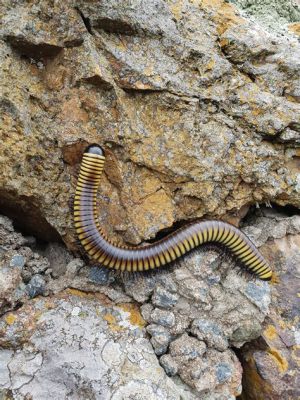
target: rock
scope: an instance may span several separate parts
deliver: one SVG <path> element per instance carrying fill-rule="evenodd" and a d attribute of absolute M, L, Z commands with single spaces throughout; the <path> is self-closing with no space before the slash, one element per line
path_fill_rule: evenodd
<path fill-rule="evenodd" d="M 70 262 L 72 258 L 70 253 L 67 250 L 64 245 L 55 242 L 53 243 L 49 243 L 45 249 L 45 250 L 41 252 L 43 256 L 47 258 L 49 262 L 49 268 L 51 268 L 52 276 L 57 277 L 63 275 L 66 271 L 67 266 L 69 262 Z"/>
<path fill-rule="evenodd" d="M 169 333 L 168 330 L 163 327 L 159 325 L 153 324 L 151 324 L 147 326 L 147 332 L 150 333 L 151 337 L 151 342 L 154 348 L 154 350 L 157 355 L 161 355 L 165 353 L 169 344 L 171 338 Z"/>
<path fill-rule="evenodd" d="M 15 231 L 11 220 L 8 218 L 2 215 L 0 215 L 0 245 L 1 253 L 3 253 L 9 248 L 11 248 L 16 249 L 24 244 L 25 244 L 25 240 L 21 234 L 16 232 Z"/>
<path fill-rule="evenodd" d="M 77 258 L 69 262 L 66 267 L 66 276 L 70 278 L 74 278 L 78 273 L 80 270 L 84 265 L 83 261 L 81 259 Z"/>
<path fill-rule="evenodd" d="M 287 34 L 287 28 L 288 24 L 292 22 L 299 21 L 300 17 L 300 10 L 298 2 L 288 2 L 284 0 L 277 0 L 271 3 L 266 2 L 262 2 L 255 0 L 250 3 L 242 0 L 229 0 L 233 3 L 237 5 L 249 15 L 254 17 L 261 25 L 273 31 Z"/>
<path fill-rule="evenodd" d="M 49 272 L 49 260 L 39 254 L 32 251 L 29 247 L 24 245 L 29 243 L 21 234 L 14 231 L 12 223 L 7 217 L 0 216 L 0 241 L 2 250 L 0 253 L 0 315 L 19 307 L 30 298 L 32 298 L 40 294 L 45 294 L 46 279 L 39 273 L 46 273 L 47 269 Z M 8 321 L 13 321 L 13 317 L 8 313 Z"/>
<path fill-rule="evenodd" d="M 170 356 L 173 363 L 177 366 L 179 374 L 183 381 L 204 395 L 208 387 L 213 388 L 214 396 L 218 397 L 218 394 L 223 393 L 223 395 L 238 394 L 238 390 L 236 386 L 236 381 L 239 381 L 241 377 L 241 369 L 238 362 L 230 351 L 219 353 L 214 350 L 206 350 L 205 343 L 185 334 L 178 339 L 172 342 L 170 346 Z M 163 361 L 166 359 L 168 367 L 168 360 L 165 354 Z M 217 355 L 219 362 L 215 363 Z"/>
<path fill-rule="evenodd" d="M 162 37 L 166 31 L 176 33 L 176 26 L 168 6 L 162 0 L 154 0 L 152 3 L 146 4 L 139 0 L 132 1 L 129 7 L 120 7 L 118 1 L 107 0 L 102 2 L 100 8 L 96 1 L 92 1 L 88 3 L 81 1 L 78 2 L 79 7 L 84 16 L 89 19 L 92 28 L 97 30 L 123 34 L 137 34 Z"/>
<path fill-rule="evenodd" d="M 155 306 L 157 306 L 165 308 L 169 308 L 173 306 L 177 303 L 178 297 L 177 293 L 172 293 L 160 286 L 157 286 L 152 297 L 152 301 Z"/>
<path fill-rule="evenodd" d="M 24 267 L 25 263 L 25 258 L 21 255 L 17 254 L 13 256 L 10 263 L 10 267 L 22 269 Z"/>
<path fill-rule="evenodd" d="M 51 389 L 51 399 L 56 400 L 69 395 L 71 391 L 76 390 L 76 396 L 98 399 L 148 398 L 173 400 L 178 399 L 197 399 L 192 394 L 185 396 L 181 387 L 168 378 L 160 366 L 151 346 L 146 338 L 141 317 L 135 320 L 135 310 L 126 311 L 126 308 L 114 306 L 104 297 L 80 294 L 76 295 L 66 292 L 51 298 L 41 298 L 21 308 L 14 314 L 15 318 L 14 323 L 9 326 L 2 319 L 0 323 L 1 337 L 1 344 L 6 343 L 6 349 L 0 349 L 1 369 L 0 386 L 2 390 L 11 390 L 14 397 L 24 398 L 30 396 L 37 399 L 45 399 Z M 12 380 L 8 379 L 12 372 Z M 11 329 L 16 333 L 12 336 Z M 16 332 L 19 332 L 18 340 Z"/>
<path fill-rule="evenodd" d="M 280 140 L 284 142 L 291 143 L 295 143 L 299 145 L 300 143 L 300 135 L 299 131 L 293 130 L 289 128 L 287 128 L 281 133 L 280 137 Z M 300 93 L 296 95 L 300 98 Z"/>
<path fill-rule="evenodd" d="M 22 280 L 21 271 L 17 268 L 12 269 L 4 266 L 0 264 L 0 315 L 12 309 L 19 303 L 23 301 L 26 297 L 25 286 Z"/>
<path fill-rule="evenodd" d="M 152 304 L 148 303 L 144 304 L 143 304 L 140 309 L 142 315 L 145 320 L 152 321 L 151 319 L 151 315 L 153 308 Z"/>
<path fill-rule="evenodd" d="M 33 7 L 22 7 L 20 4 L 13 8 L 8 2 L 1 32 L 1 38 L 6 40 L 21 53 L 34 58 L 49 57 L 55 57 L 64 47 L 79 46 L 83 41 L 83 36 L 85 32 L 85 27 L 78 13 L 73 9 L 61 4 L 60 6 L 50 7 L 50 4 L 40 2 Z"/>
<path fill-rule="evenodd" d="M 39 295 L 43 295 L 45 291 L 45 289 L 46 283 L 44 278 L 40 275 L 34 275 L 31 279 L 27 286 L 26 285 L 26 290 L 30 298 L 33 298 Z"/>
<path fill-rule="evenodd" d="M 232 370 L 230 364 L 222 363 L 221 363 L 217 365 L 216 374 L 218 382 L 222 384 L 223 383 L 230 379 L 232 375 Z"/>
<path fill-rule="evenodd" d="M 299 300 L 298 296 L 299 282 L 300 239 L 299 228 L 300 216 L 294 216 L 286 219 L 282 214 L 269 213 L 274 219 L 268 219 L 264 216 L 258 219 L 263 229 L 263 221 L 273 222 L 275 228 L 283 225 L 285 229 L 279 231 L 275 229 L 267 230 L 274 240 L 265 241 L 264 249 L 266 253 L 272 255 L 279 279 L 279 283 L 273 288 L 273 300 L 271 304 L 269 317 L 265 322 L 262 337 L 258 340 L 244 346 L 241 350 L 241 358 L 244 371 L 244 384 L 243 393 L 250 399 L 255 399 L 261 396 L 265 399 L 286 399 L 299 397 L 299 364 L 296 359 L 299 345 Z M 293 232 L 285 236 L 285 232 Z"/>
<path fill-rule="evenodd" d="M 49 242 L 64 240 L 70 250 L 77 250 L 69 201 L 74 191 L 76 168 L 84 148 L 88 143 L 99 142 L 106 148 L 107 160 L 99 201 L 101 210 L 100 223 L 106 227 L 108 235 L 124 243 L 136 244 L 155 237 L 158 231 L 171 227 L 178 222 L 200 217 L 215 217 L 239 222 L 241 215 L 239 210 L 257 202 L 273 201 L 279 204 L 299 207 L 297 156 L 299 113 L 299 44 L 296 39 L 275 36 L 258 25 L 239 16 L 235 7 L 223 1 L 192 3 L 187 1 L 167 3 L 161 0 L 135 1 L 128 5 L 109 1 L 99 4 L 95 1 L 52 5 L 49 1 L 13 6 L 6 0 L 1 9 L 4 22 L 1 32 L 1 107 L 3 118 L 1 165 L 1 210 L 13 218 L 27 233 Z"/>
<path fill-rule="evenodd" d="M 160 325 L 171 328 L 175 325 L 175 318 L 173 313 L 165 310 L 161 310 L 157 308 L 155 308 L 151 314 L 151 317 L 150 317 L 153 322 Z"/>
<path fill-rule="evenodd" d="M 155 286 L 157 282 L 158 276 L 152 275 L 148 276 L 146 275 L 144 276 L 139 276 L 136 278 L 129 277 L 129 278 L 125 280 L 124 284 L 126 292 L 128 295 L 132 296 L 135 301 L 142 303 L 146 302 L 152 294 Z"/>
<path fill-rule="evenodd" d="M 220 326 L 216 323 L 209 320 L 201 319 L 197 319 L 193 321 L 191 332 L 197 337 L 197 338 L 206 342 L 210 347 L 214 347 L 218 350 L 223 351 L 228 347 L 228 343 L 226 337 L 222 333 Z"/>
<path fill-rule="evenodd" d="M 206 350 L 206 346 L 204 342 L 200 341 L 193 337 L 189 337 L 187 334 L 183 334 L 182 336 L 172 342 L 170 346 L 170 355 L 175 358 L 180 357 L 181 362 L 186 362 L 200 358 L 204 354 Z"/>
<path fill-rule="evenodd" d="M 108 284 L 108 283 L 113 281 L 113 279 L 108 275 L 110 275 L 110 271 L 106 268 L 102 267 L 92 267 L 89 274 L 89 279 L 92 281 L 103 285 Z"/>
<path fill-rule="evenodd" d="M 92 361 L 108 357 L 102 376 L 113 390 L 100 394 L 118 398 L 172 398 L 179 387 L 186 397 L 207 400 L 234 399 L 241 391 L 241 366 L 230 346 L 240 347 L 260 335 L 275 292 L 276 313 L 270 323 L 278 332 L 282 319 L 288 328 L 280 330 L 280 338 L 286 343 L 294 343 L 297 337 L 295 295 L 295 263 L 285 263 L 284 248 L 293 247 L 299 224 L 298 218 L 264 211 L 252 218 L 248 214 L 242 227 L 284 278 L 284 285 L 276 292 L 263 282 L 249 282 L 233 270 L 234 262 L 223 258 L 217 250 L 199 251 L 159 274 L 141 275 L 135 278 L 115 276 L 112 280 L 102 271 L 74 261 L 68 251 L 79 256 L 70 204 L 82 151 L 89 143 L 99 143 L 105 147 L 106 160 L 99 198 L 99 221 L 109 238 L 131 245 L 144 243 L 197 218 L 218 218 L 239 225 L 252 205 L 274 204 L 287 207 L 284 212 L 291 213 L 300 206 L 299 154 L 299 40 L 293 33 L 278 35 L 264 28 L 223 0 L 194 2 L 157 0 L 121 2 L 99 1 L 12 3 L 6 0 L 0 5 L 3 24 L 0 32 L 1 96 L 0 208 L 23 233 L 16 233 L 12 224 L 6 217 L 0 218 L 0 310 L 8 314 L 2 318 L 3 347 L 21 350 L 5 356 L 14 359 L 15 371 L 22 361 L 30 372 L 17 374 L 16 390 L 7 382 L 7 368 L 3 375 L 2 392 L 9 397 L 12 390 L 20 397 L 31 391 L 33 397 L 45 398 L 44 390 L 51 388 L 54 398 L 75 393 L 80 397 L 96 397 L 103 384 Z M 95 313 L 62 299 L 57 318 L 47 311 L 43 327 L 57 342 L 50 349 L 49 364 L 40 358 L 45 346 L 34 339 L 31 360 L 24 346 L 35 336 L 40 314 L 30 319 L 26 329 L 15 329 L 14 309 L 24 305 L 28 313 L 63 294 L 70 287 L 74 295 L 88 302 L 94 296 L 114 305 L 126 303 L 129 310 L 134 301 L 141 304 L 153 345 L 174 380 L 170 383 L 161 367 L 157 373 L 157 359 L 143 333 L 140 354 L 130 352 L 128 364 L 151 351 L 155 373 L 161 374 L 151 386 L 120 376 L 121 348 L 128 338 L 118 341 L 124 331 L 118 326 L 119 309 L 104 319 L 118 337 L 101 331 L 109 346 L 99 355 L 94 344 L 98 339 L 93 323 L 104 321 Z M 180 362 L 184 355 L 171 355 L 172 343 L 181 338 L 189 342 L 194 332 L 207 347 L 202 355 Z M 77 343 L 81 333 L 83 338 L 79 352 L 90 349 L 80 365 L 78 354 L 56 353 L 57 348 Z M 25 289 L 34 277 L 42 277 L 39 290 L 51 297 L 30 299 Z M 272 11 L 292 23 L 293 5 L 279 7 L 283 0 L 277 0 Z M 264 366 L 279 353 L 265 354 L 255 347 L 255 361 L 264 375 Z M 61 323 L 70 326 L 69 336 L 51 331 L 51 322 L 58 328 Z M 50 243 L 47 254 L 37 253 L 40 241 Z M 93 334 L 76 324 L 87 315 L 85 322 Z M 22 235 L 37 237 L 37 243 L 33 245 Z M 289 350 L 278 350 L 284 359 L 289 359 Z M 133 375 L 151 379 L 137 368 Z M 252 10 L 267 6 L 253 1 Z M 282 241 L 275 253 L 271 242 Z M 297 385 L 291 377 L 288 390 Z M 68 387 L 60 383 L 65 375 Z M 296 368 L 289 362 L 292 376 Z M 38 286 L 33 283 L 33 297 Z"/>
<path fill-rule="evenodd" d="M 23 271 L 23 277 L 26 279 L 34 274 L 38 274 L 43 273 L 50 268 L 51 268 L 50 263 L 48 258 L 44 257 L 37 253 L 32 252 L 28 252 L 28 257 L 29 255 L 27 262 L 26 261 L 25 271 Z"/>
<path fill-rule="evenodd" d="M 168 376 L 175 376 L 178 372 L 178 366 L 175 360 L 169 354 L 165 354 L 160 357 L 160 363 Z"/>

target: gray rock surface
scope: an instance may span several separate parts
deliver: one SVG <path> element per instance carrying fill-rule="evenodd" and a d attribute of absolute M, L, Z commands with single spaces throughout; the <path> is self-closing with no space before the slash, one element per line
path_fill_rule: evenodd
<path fill-rule="evenodd" d="M 82 292 L 62 292 L 61 295 L 45 299 L 40 299 L 19 309 L 14 322 L 10 326 L 1 321 L 0 326 L 1 335 L 0 343 L 9 349 L 0 349 L 0 388 L 10 389 L 14 399 L 26 399 L 29 395 L 36 400 L 87 399 L 103 400 L 114 399 L 142 399 L 165 400 L 196 399 L 193 395 L 167 377 L 157 359 L 143 329 L 143 320 L 133 323 L 132 318 L 136 310 L 127 311 L 120 306 L 114 306 L 105 297 L 99 298 L 93 295 L 86 295 Z M 23 343 L 26 335 L 26 344 Z"/>
<path fill-rule="evenodd" d="M 250 400 L 258 398 L 281 400 L 286 400 L 298 398 L 300 394 L 299 389 L 300 374 L 299 363 L 299 342 L 300 334 L 299 317 L 300 303 L 299 294 L 300 272 L 300 236 L 299 231 L 300 215 L 286 218 L 281 214 L 272 210 L 262 210 L 261 215 L 257 220 L 256 227 L 257 239 L 263 241 L 265 250 L 272 260 L 279 277 L 279 281 L 272 291 L 272 299 L 269 316 L 264 322 L 262 335 L 259 339 L 249 344 L 244 345 L 240 353 L 244 372 L 244 393 Z M 267 240 L 271 237 L 276 240 Z"/>
<path fill-rule="evenodd" d="M 99 199 L 100 221 L 110 237 L 129 244 L 143 243 L 164 229 L 197 217 L 221 218 L 238 226 L 251 205 L 273 204 L 300 207 L 299 142 L 299 26 L 296 8 L 290 1 L 276 0 L 270 14 L 272 25 L 290 21 L 288 36 L 268 32 L 254 19 L 245 18 L 235 7 L 222 0 L 182 1 L 176 0 L 84 1 L 52 2 L 48 0 L 29 2 L 3 0 L 0 5 L 0 75 L 1 143 L 0 166 L 0 211 L 12 217 L 24 234 L 17 233 L 7 217 L 0 217 L 0 395 L 24 400 L 49 397 L 72 399 L 86 398 L 141 399 L 182 398 L 208 400 L 233 400 L 241 391 L 241 366 L 232 349 L 258 337 L 262 329 L 269 350 L 253 349 L 245 354 L 266 379 L 253 386 L 269 396 L 268 388 L 281 399 L 297 385 L 296 342 L 299 338 L 295 296 L 299 218 L 262 209 L 243 228 L 285 279 L 279 291 L 271 291 L 266 283 L 249 281 L 235 272 L 234 263 L 213 250 L 200 251 L 160 274 L 124 278 L 87 265 L 79 257 L 69 204 L 76 179 L 76 171 L 83 149 L 88 143 L 97 142 L 105 147 L 107 158 Z M 270 1 L 234 1 L 241 6 L 260 12 L 270 6 Z M 271 329 L 262 323 L 270 310 L 271 295 L 275 306 Z M 40 239 L 50 243 L 41 250 Z M 136 308 L 137 302 L 140 306 L 144 321 Z M 282 381 L 288 389 L 280 392 Z"/>
<path fill-rule="evenodd" d="M 76 399 L 75 392 L 96 399 L 105 399 L 114 396 L 123 400 L 138 395 L 142 399 L 153 398 L 214 399 L 232 399 L 241 392 L 242 366 L 230 346 L 239 347 L 259 336 L 263 328 L 263 322 L 270 308 L 270 286 L 262 281 L 248 281 L 246 276 L 239 276 L 232 260 L 225 260 L 217 250 L 201 250 L 185 258 L 173 268 L 159 273 L 120 280 L 118 276 L 105 275 L 106 279 L 91 279 L 96 272 L 95 267 L 89 269 L 80 259 L 72 259 L 67 265 L 65 274 L 60 276 L 44 273 L 47 260 L 23 245 L 24 241 L 21 234 L 17 235 L 19 242 L 18 248 L 11 239 L 16 235 L 9 220 L 2 217 L 2 247 L 6 250 L 2 253 L 1 268 L 2 317 L 0 321 L 0 357 L 3 362 L 0 372 L 0 387 L 3 393 L 10 389 L 16 398 L 25 399 L 27 392 L 39 400 L 46 397 L 50 386 L 53 398 L 58 400 L 60 392 L 65 398 Z M 264 246 L 272 240 L 283 240 L 300 232 L 299 216 L 288 217 L 271 209 L 257 210 L 258 215 L 249 217 L 245 231 L 257 245 Z M 261 368 L 264 372 L 265 354 L 260 352 Z M 275 269 L 281 274 L 280 259 L 274 261 Z M 142 301 L 141 315 L 133 300 Z M 143 384 L 136 380 L 136 376 L 143 376 Z M 22 276 L 22 270 L 27 268 L 27 274 Z M 28 261 L 22 254 L 29 255 Z M 134 355 L 127 347 L 134 349 Z M 272 263 L 272 253 L 268 257 Z M 26 263 L 32 261 L 29 268 Z"/>

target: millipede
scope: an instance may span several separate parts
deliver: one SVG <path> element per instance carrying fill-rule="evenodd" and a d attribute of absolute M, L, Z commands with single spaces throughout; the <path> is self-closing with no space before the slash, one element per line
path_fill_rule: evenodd
<path fill-rule="evenodd" d="M 96 144 L 92 144 L 84 150 L 77 183 L 73 208 L 75 229 L 81 244 L 90 257 L 109 269 L 131 272 L 146 271 L 156 269 L 169 264 L 202 245 L 208 243 L 218 244 L 228 249 L 231 254 L 237 259 L 247 272 L 262 280 L 268 281 L 272 280 L 273 273 L 267 261 L 248 237 L 236 227 L 226 222 L 218 220 L 206 220 L 193 222 L 175 231 L 164 238 L 146 246 L 131 247 L 118 245 L 107 237 L 99 223 L 97 205 L 97 194 L 105 161 L 105 154 L 103 148 Z"/>

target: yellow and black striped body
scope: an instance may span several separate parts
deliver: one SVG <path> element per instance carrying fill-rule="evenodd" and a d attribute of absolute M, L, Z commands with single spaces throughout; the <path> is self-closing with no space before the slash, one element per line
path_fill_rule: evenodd
<path fill-rule="evenodd" d="M 163 239 L 145 247 L 122 247 L 115 244 L 106 237 L 99 224 L 96 202 L 96 198 L 105 159 L 104 153 L 101 147 L 97 145 L 91 145 L 86 150 L 83 157 L 76 189 L 74 205 L 74 221 L 77 234 L 81 243 L 89 255 L 103 265 L 109 268 L 127 272 L 144 271 L 161 267 L 174 261 L 185 254 L 205 243 L 218 243 L 228 248 L 235 257 L 241 262 L 248 272 L 263 280 L 272 280 L 272 270 L 264 258 L 248 237 L 233 225 L 218 220 L 201 221 L 190 224 Z"/>

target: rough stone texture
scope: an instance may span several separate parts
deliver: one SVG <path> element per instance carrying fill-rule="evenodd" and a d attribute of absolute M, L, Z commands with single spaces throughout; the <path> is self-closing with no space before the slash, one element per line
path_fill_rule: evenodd
<path fill-rule="evenodd" d="M 76 168 L 85 144 L 93 142 L 100 142 L 107 149 L 107 161 L 100 199 L 101 221 L 111 235 L 122 241 L 137 243 L 155 236 L 158 231 L 172 226 L 176 221 L 205 216 L 220 217 L 237 223 L 250 204 L 270 201 L 299 206 L 299 180 L 297 143 L 299 139 L 299 44 L 296 39 L 273 36 L 257 25 L 241 17 L 233 6 L 220 0 L 195 2 L 170 0 L 136 1 L 72 1 L 63 3 L 44 0 L 34 4 L 4 1 L 1 6 L 3 21 L 0 31 L 1 87 L 2 139 L 0 190 L 0 207 L 30 233 L 47 240 L 59 240 L 59 234 L 70 248 L 76 249 L 68 200 L 74 191 Z"/>
<path fill-rule="evenodd" d="M 288 29 L 293 33 L 300 34 L 300 31 L 298 31 L 300 19 L 300 5 L 299 0 L 230 0 L 230 2 L 237 5 L 244 10 L 247 16 L 252 16 L 263 26 L 273 31 L 288 34 Z"/>
<path fill-rule="evenodd" d="M 115 310 L 122 310 L 129 313 L 131 323 L 144 326 L 146 321 L 150 324 L 140 334 L 143 338 L 144 352 L 150 346 L 158 356 L 162 356 L 161 364 L 166 374 L 174 377 L 175 386 L 170 389 L 170 398 L 176 398 L 177 390 L 184 390 L 183 398 L 192 399 L 200 395 L 204 399 L 231 399 L 241 391 L 241 367 L 234 353 L 230 350 L 224 327 L 239 317 L 242 334 L 237 338 L 240 344 L 247 338 L 258 337 L 260 324 L 255 332 L 249 328 L 250 320 L 262 321 L 266 312 L 269 300 L 266 284 L 258 285 L 263 291 L 262 295 L 266 304 L 262 301 L 260 314 L 255 310 L 251 293 L 255 293 L 252 288 L 249 293 L 239 296 L 237 287 L 230 292 L 226 292 L 226 278 L 220 275 L 226 271 L 226 262 L 222 267 L 223 271 L 214 271 L 221 262 L 216 252 L 209 251 L 206 259 L 204 253 L 189 257 L 180 269 L 148 277 L 126 278 L 124 283 L 119 277 L 108 275 L 107 281 L 95 280 L 95 266 L 90 269 L 79 259 L 72 259 L 68 264 L 64 275 L 53 274 L 48 259 L 26 247 L 26 239 L 15 233 L 8 218 L 2 217 L 1 234 L 3 251 L 1 261 L 1 304 L 0 335 L 0 355 L 4 365 L 0 371 L 2 393 L 11 390 L 16 398 L 25 399 L 28 392 L 32 397 L 43 398 L 46 388 L 55 394 L 63 390 L 81 392 L 82 370 L 91 371 L 88 362 L 91 356 L 77 355 L 82 361 L 72 367 L 72 385 L 66 377 L 67 388 L 63 389 L 59 377 L 62 373 L 53 359 L 52 349 L 66 340 L 64 334 L 80 339 L 78 321 L 72 325 L 67 314 L 60 314 L 70 309 L 75 321 L 84 319 L 87 335 L 89 330 L 98 329 L 98 325 L 92 329 L 95 315 L 104 320 L 118 332 L 123 324 Z M 224 338 L 223 342 L 211 332 L 207 335 L 207 330 L 203 324 L 199 326 L 199 321 L 208 310 L 208 297 L 213 293 L 218 295 L 219 300 L 209 297 L 216 307 L 215 318 L 224 313 L 223 319 L 219 321 L 218 335 Z M 245 306 L 243 313 L 225 315 L 224 308 L 217 310 L 223 302 L 227 303 L 229 297 Z M 135 297 L 138 292 L 140 297 L 152 300 L 142 307 L 143 320 L 134 304 L 130 304 Z M 145 380 L 144 388 L 136 388 L 134 393 L 144 399 L 152 393 L 152 384 Z M 101 313 L 95 309 L 95 300 L 108 303 L 114 310 Z M 97 392 L 97 384 L 84 382 L 92 391 L 96 400 L 106 398 Z M 202 288 L 207 287 L 204 277 L 207 269 L 207 281 L 214 289 L 205 295 Z M 208 320 L 208 326 L 216 331 L 213 314 Z M 62 357 L 61 362 L 67 370 L 67 355 L 55 354 Z M 107 391 L 114 391 L 113 381 L 107 381 Z M 82 312 L 80 305 L 81 298 L 89 302 Z M 96 379 L 88 371 L 85 376 L 88 382 Z M 187 265 L 190 270 L 190 277 L 186 280 L 179 274 L 188 274 Z M 218 260 L 209 271 L 209 261 Z M 247 286 L 241 277 L 236 283 Z M 207 261 L 199 268 L 199 258 Z M 45 382 L 45 388 L 39 386 L 40 379 Z M 53 316 L 65 324 L 61 327 Z M 151 335 L 150 341 L 145 337 L 146 331 Z M 122 398 L 131 398 L 126 391 Z M 119 338 L 114 337 L 114 342 L 119 345 Z M 54 246 L 60 255 L 62 249 Z M 53 261 L 52 251 L 47 254 Z M 195 337 L 190 336 L 196 327 Z M 55 345 L 48 342 L 54 340 L 56 334 Z M 125 284 L 126 295 L 121 287 Z M 31 299 L 39 295 L 47 296 Z M 50 376 L 48 381 L 43 374 Z M 224 289 L 219 285 L 222 280 Z M 152 282 L 148 287 L 145 282 Z M 78 347 L 84 346 L 79 342 Z"/>
<path fill-rule="evenodd" d="M 28 395 L 37 400 L 51 399 L 55 400 L 68 399 L 112 399 L 116 400 L 135 398 L 157 400 L 196 399 L 193 395 L 185 391 L 182 385 L 177 385 L 168 378 L 160 366 L 149 342 L 145 337 L 144 322 L 137 309 L 126 304 L 115 306 L 104 296 L 87 295 L 82 292 L 68 291 L 59 296 L 39 299 L 13 313 L 0 323 L 1 339 L 0 362 L 0 389 L 11 390 L 14 399 L 27 399 Z"/>
<path fill-rule="evenodd" d="M 47 259 L 34 252 L 27 246 L 28 240 L 19 233 L 15 232 L 11 221 L 6 217 L 0 215 L 0 315 L 8 311 L 13 309 L 28 299 L 28 296 L 33 297 L 37 294 L 41 294 L 41 290 L 36 291 L 36 285 L 33 281 L 41 283 L 42 276 L 37 274 L 50 273 L 49 264 Z M 33 280 L 29 281 L 34 274 Z"/>
<path fill-rule="evenodd" d="M 272 302 L 269 315 L 264 324 L 264 330 L 260 339 L 244 346 L 241 351 L 242 364 L 245 371 L 243 385 L 245 395 L 242 399 L 253 400 L 262 398 L 268 400 L 288 400 L 300 398 L 300 374 L 300 330 L 299 319 L 300 301 L 299 294 L 300 272 L 300 237 L 299 233 L 300 215 L 292 219 L 283 218 L 280 214 L 268 211 L 258 219 L 257 232 L 258 241 L 262 241 L 266 243 L 264 247 L 267 253 L 272 255 L 280 280 L 273 290 Z M 265 241 L 271 236 L 276 239 L 270 243 Z"/>
<path fill-rule="evenodd" d="M 4 217 L 0 219 L 0 295 L 1 327 L 0 396 L 12 397 L 12 392 L 21 399 L 29 399 L 24 390 L 43 399 L 48 388 L 70 399 L 88 397 L 101 399 L 111 394 L 113 398 L 178 398 L 183 389 L 182 398 L 208 400 L 233 400 L 241 391 L 241 366 L 231 348 L 257 338 L 264 326 L 262 345 L 244 348 L 245 390 L 253 399 L 259 393 L 284 399 L 296 395 L 299 335 L 297 321 L 299 311 L 295 304 L 297 235 L 299 231 L 299 218 L 265 213 L 258 219 L 248 220 L 244 229 L 281 273 L 281 284 L 274 290 L 270 319 L 262 325 L 270 306 L 270 288 L 266 283 L 249 281 L 232 271 L 233 261 L 224 261 L 217 251 L 199 252 L 187 258 L 173 269 L 156 275 L 123 279 L 95 266 L 88 268 L 81 259 L 73 257 L 64 247 L 77 251 L 69 203 L 74 190 L 77 166 L 86 143 L 98 142 L 105 147 L 107 157 L 99 201 L 101 222 L 111 237 L 132 244 L 154 238 L 158 232 L 197 217 L 218 217 L 238 225 L 252 204 L 270 203 L 300 207 L 299 145 L 300 138 L 299 27 L 297 16 L 287 17 L 291 36 L 280 36 L 266 31 L 253 20 L 246 19 L 233 6 L 222 0 L 81 1 L 55 2 L 48 0 L 29 2 L 3 0 L 1 4 L 0 51 L 0 106 L 1 112 L 0 211 L 14 218 L 15 227 L 22 229 L 23 235 L 15 232 L 10 221 Z M 147 329 L 138 328 L 140 340 L 132 334 L 132 321 L 119 333 L 118 325 L 139 301 Z M 126 348 L 131 343 L 141 350 L 130 373 L 122 363 L 128 355 Z M 117 354 L 117 347 L 124 351 L 119 364 L 115 358 L 104 360 L 103 353 Z M 77 346 L 83 362 L 70 355 L 72 346 Z M 99 360 L 107 385 L 96 375 Z M 283 1 L 276 0 L 274 10 L 282 14 L 288 9 L 277 7 Z M 114 318 L 100 314 L 108 306 Z M 108 387 L 108 392 L 99 394 L 98 386 Z M 51 242 L 46 248 L 39 243 L 41 239 Z M 136 382 L 140 373 L 146 384 Z M 152 345 L 165 372 L 159 367 Z M 64 353 L 56 354 L 62 343 Z M 98 322 L 103 329 L 99 339 Z M 102 350 L 93 347 L 96 340 Z M 82 331 L 86 323 L 91 330 Z M 66 376 L 67 388 L 61 381 Z"/>
<path fill-rule="evenodd" d="M 241 392 L 242 367 L 230 346 L 240 347 L 260 335 L 263 321 L 270 307 L 270 288 L 267 283 L 247 280 L 245 276 L 238 276 L 233 261 L 226 260 L 214 250 L 203 250 L 187 257 L 172 269 L 155 274 L 122 279 L 111 274 L 103 274 L 103 270 L 85 266 L 80 259 L 70 259 L 64 275 L 52 274 L 48 259 L 26 247 L 26 239 L 14 231 L 8 218 L 1 216 L 1 313 L 5 313 L 0 320 L 0 381 L 2 393 L 12 393 L 18 399 L 26 399 L 26 393 L 41 400 L 49 388 L 55 399 L 61 391 L 66 398 L 77 399 L 78 392 L 95 399 L 105 399 L 121 385 L 123 392 L 117 395 L 124 399 L 139 395 L 141 399 L 154 398 L 180 398 L 180 392 L 183 399 L 232 400 Z M 267 255 L 283 282 L 274 291 L 273 307 L 258 347 L 255 341 L 240 350 L 244 368 L 244 393 L 255 399 L 258 393 L 265 393 L 266 398 L 287 398 L 286 394 L 294 396 L 298 387 L 297 354 L 299 343 L 299 307 L 294 303 L 298 284 L 294 281 L 297 276 L 299 244 L 300 216 L 287 217 L 276 211 L 262 208 L 256 216 L 248 217 L 244 230 Z M 144 384 L 139 386 L 135 380 L 140 370 L 128 371 L 122 367 L 120 354 L 117 376 L 107 378 L 105 389 L 99 390 L 104 384 L 98 376 L 107 374 L 110 364 L 116 361 L 115 353 L 120 347 L 130 359 L 124 347 L 131 345 L 140 349 L 139 360 L 148 366 L 149 379 L 143 375 Z M 165 372 L 159 372 L 160 378 L 150 377 L 150 370 L 159 368 L 154 354 L 160 357 L 159 361 Z M 107 365 L 103 366 L 97 355 L 103 353 L 106 343 L 113 347 L 107 353 Z M 141 315 L 132 300 L 142 301 Z M 111 329 L 118 336 L 108 337 L 107 328 Z M 74 346 L 79 348 L 76 360 L 73 356 Z M 142 360 L 151 349 L 151 360 Z M 165 382 L 159 390 L 155 384 Z M 46 297 L 29 300 L 41 294 Z M 283 254 L 290 260 L 285 264 Z M 152 339 L 146 339 L 146 330 Z M 167 375 L 173 378 L 173 382 L 168 380 Z M 59 377 L 63 374 L 65 384 Z M 95 369 L 100 373 L 95 378 Z"/>
<path fill-rule="evenodd" d="M 225 261 L 214 251 L 203 251 L 186 258 L 172 272 L 160 274 L 125 283 L 126 292 L 138 301 L 147 302 L 141 309 L 144 319 L 149 322 L 148 331 L 152 336 L 152 342 L 157 354 L 163 354 L 159 360 L 169 376 L 179 375 L 184 382 L 198 391 L 202 395 L 210 387 L 216 397 L 218 393 L 234 396 L 240 393 L 239 380 L 240 368 L 236 356 L 230 349 L 232 345 L 239 347 L 259 336 L 263 326 L 263 339 L 245 346 L 239 351 L 243 360 L 245 385 L 243 395 L 245 399 L 274 398 L 294 399 L 298 397 L 299 368 L 297 351 L 299 351 L 299 301 L 297 292 L 299 287 L 299 248 L 300 216 L 289 217 L 276 210 L 264 208 L 256 211 L 248 220 L 244 230 L 270 261 L 279 277 L 281 283 L 273 289 L 273 302 L 272 311 L 266 323 L 262 324 L 270 305 L 270 289 L 267 284 L 256 281 L 247 281 L 244 276 L 237 276 L 237 270 L 232 270 L 234 262 Z M 284 261 L 287 256 L 290 262 Z M 264 335 L 269 335 L 268 341 Z"/>

